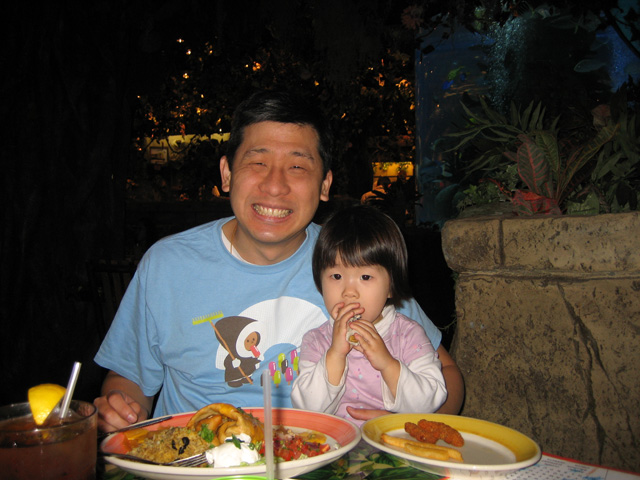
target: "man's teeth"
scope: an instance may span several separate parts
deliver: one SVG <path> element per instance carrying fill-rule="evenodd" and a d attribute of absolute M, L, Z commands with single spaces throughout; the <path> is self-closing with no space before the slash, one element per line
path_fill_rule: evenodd
<path fill-rule="evenodd" d="M 282 218 L 290 214 L 292 210 L 284 209 L 280 209 L 274 208 L 264 207 L 260 205 L 254 205 L 253 207 L 256 212 L 261 215 L 265 216 L 269 216 L 273 217 Z"/>

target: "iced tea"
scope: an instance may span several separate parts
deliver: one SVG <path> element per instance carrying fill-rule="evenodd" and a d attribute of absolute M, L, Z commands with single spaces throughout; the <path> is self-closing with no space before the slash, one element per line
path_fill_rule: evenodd
<path fill-rule="evenodd" d="M 72 401 L 70 412 L 63 424 L 47 428 L 37 427 L 32 418 L 28 402 L 0 407 L 0 475 L 4 479 L 42 479 L 93 480 L 96 476 L 97 438 L 97 418 L 96 409 L 91 403 Z"/>

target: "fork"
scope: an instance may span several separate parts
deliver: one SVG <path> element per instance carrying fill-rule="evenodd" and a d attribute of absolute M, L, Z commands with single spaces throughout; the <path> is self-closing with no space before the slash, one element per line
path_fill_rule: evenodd
<path fill-rule="evenodd" d="M 188 457 L 180 459 L 174 461 L 169 463 L 168 465 L 186 467 L 194 467 L 202 465 L 208 463 L 205 452 Z"/>
<path fill-rule="evenodd" d="M 114 457 L 138 462 L 146 464 L 166 466 L 185 467 L 196 467 L 208 463 L 206 457 L 205 453 L 202 453 L 165 463 L 157 462 L 132 455 L 115 453 L 109 453 L 101 452 L 101 455 Z"/>
<path fill-rule="evenodd" d="M 151 419 L 134 424 L 128 426 L 114 431 L 108 432 L 98 432 L 98 439 L 101 439 L 110 435 L 128 431 L 134 429 L 142 428 L 148 426 L 168 420 L 174 417 L 171 415 L 164 416 Z"/>

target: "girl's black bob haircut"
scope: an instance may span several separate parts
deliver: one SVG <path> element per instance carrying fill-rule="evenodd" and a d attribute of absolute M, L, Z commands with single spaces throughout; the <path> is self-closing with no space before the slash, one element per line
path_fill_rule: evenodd
<path fill-rule="evenodd" d="M 344 265 L 355 267 L 378 265 L 384 268 L 390 276 L 391 297 L 388 302 L 398 307 L 411 296 L 408 275 L 408 256 L 404 239 L 396 223 L 389 217 L 374 207 L 363 205 L 357 205 L 338 210 L 329 217 L 320 232 L 312 258 L 312 265 L 314 281 L 318 290 L 322 293 L 321 277 L 324 270 L 335 265 L 338 258 Z"/>

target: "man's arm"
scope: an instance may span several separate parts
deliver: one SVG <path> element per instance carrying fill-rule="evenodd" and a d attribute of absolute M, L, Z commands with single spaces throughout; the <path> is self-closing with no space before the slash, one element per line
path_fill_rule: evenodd
<path fill-rule="evenodd" d="M 455 414 L 459 414 L 464 400 L 464 382 L 460 371 L 455 362 L 446 349 L 441 344 L 437 350 L 442 366 L 442 372 L 447 389 L 447 399 L 436 413 Z M 347 407 L 348 413 L 354 418 L 360 420 L 366 420 L 391 413 L 385 410 L 381 410 L 359 409 L 351 407 Z"/>
<path fill-rule="evenodd" d="M 101 391 L 102 396 L 95 399 L 94 403 L 98 410 L 98 426 L 101 431 L 109 432 L 149 418 L 154 398 L 144 395 L 138 384 L 110 370 L 103 383 Z"/>
<path fill-rule="evenodd" d="M 442 373 L 445 380 L 445 384 L 447 388 L 447 398 L 444 404 L 438 409 L 436 413 L 454 414 L 455 415 L 459 414 L 464 400 L 465 389 L 462 375 L 457 365 L 446 349 L 441 344 L 436 351 L 442 364 Z"/>

